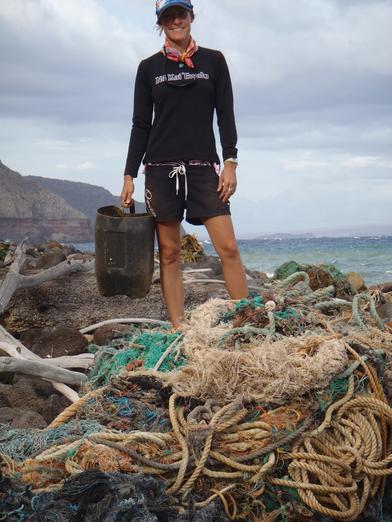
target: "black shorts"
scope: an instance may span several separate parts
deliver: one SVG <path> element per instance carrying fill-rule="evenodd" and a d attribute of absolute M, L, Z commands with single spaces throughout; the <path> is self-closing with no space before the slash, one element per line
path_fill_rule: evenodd
<path fill-rule="evenodd" d="M 223 203 L 217 190 L 219 181 L 219 177 L 213 165 L 205 166 L 184 164 L 187 173 L 173 174 L 173 170 L 180 166 L 179 162 L 168 165 L 145 165 L 145 200 L 147 211 L 154 216 L 157 222 L 183 221 L 185 208 L 186 210 L 186 221 L 194 225 L 203 225 L 203 219 L 223 215 L 230 215 L 230 202 Z"/>

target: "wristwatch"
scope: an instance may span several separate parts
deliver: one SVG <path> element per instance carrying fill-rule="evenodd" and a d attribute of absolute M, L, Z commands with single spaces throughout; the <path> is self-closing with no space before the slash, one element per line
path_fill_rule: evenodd
<path fill-rule="evenodd" d="M 227 162 L 233 163 L 237 165 L 239 164 L 238 159 L 233 157 L 229 158 L 228 158 L 224 160 L 224 163 Z"/>

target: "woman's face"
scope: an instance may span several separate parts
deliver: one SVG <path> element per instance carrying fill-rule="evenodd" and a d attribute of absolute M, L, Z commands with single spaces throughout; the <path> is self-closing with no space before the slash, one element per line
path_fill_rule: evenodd
<path fill-rule="evenodd" d="M 160 22 L 164 32 L 168 39 L 175 43 L 178 42 L 183 42 L 190 39 L 191 27 L 192 20 L 190 12 L 183 8 L 178 6 L 174 6 L 166 10 L 161 17 Z"/>

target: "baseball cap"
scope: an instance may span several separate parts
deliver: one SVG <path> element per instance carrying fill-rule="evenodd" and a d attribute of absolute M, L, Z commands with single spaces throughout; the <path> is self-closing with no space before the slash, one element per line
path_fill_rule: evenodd
<path fill-rule="evenodd" d="M 182 7 L 187 10 L 191 12 L 193 11 L 193 6 L 190 0 L 157 0 L 156 3 L 156 13 L 158 20 L 163 13 L 163 12 L 167 10 L 169 7 L 178 6 Z"/>

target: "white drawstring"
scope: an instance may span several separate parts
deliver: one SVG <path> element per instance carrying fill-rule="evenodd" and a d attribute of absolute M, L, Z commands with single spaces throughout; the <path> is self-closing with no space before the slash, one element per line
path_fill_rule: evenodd
<path fill-rule="evenodd" d="M 175 175 L 176 179 L 176 195 L 178 195 L 179 189 L 179 175 L 183 175 L 185 179 L 185 201 L 187 198 L 187 191 L 188 193 L 187 186 L 187 175 L 186 168 L 185 164 L 181 162 L 173 168 L 173 169 L 169 174 L 169 178 L 171 178 L 172 179 Z"/>

